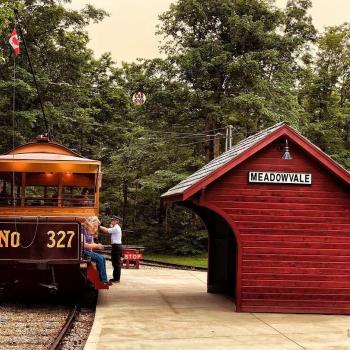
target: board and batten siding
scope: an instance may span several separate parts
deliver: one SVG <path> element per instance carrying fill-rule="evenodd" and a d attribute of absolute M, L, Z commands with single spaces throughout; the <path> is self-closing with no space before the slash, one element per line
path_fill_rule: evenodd
<path fill-rule="evenodd" d="M 301 313 L 323 313 L 350 314 L 350 195 L 349 188 L 291 141 L 290 150 L 293 160 L 283 160 L 280 140 L 268 146 L 214 182 L 206 189 L 204 201 L 223 210 L 234 223 L 241 244 L 240 259 L 240 285 L 237 297 L 240 311 L 255 312 L 263 311 Z M 248 171 L 312 173 L 312 185 L 257 183 L 248 183 Z"/>

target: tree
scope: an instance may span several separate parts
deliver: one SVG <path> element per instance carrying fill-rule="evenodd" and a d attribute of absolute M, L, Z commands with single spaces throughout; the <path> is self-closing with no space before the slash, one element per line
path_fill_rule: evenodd
<path fill-rule="evenodd" d="M 350 168 L 350 75 L 350 26 L 346 24 L 340 26 L 328 28 L 324 34 L 317 40 L 317 54 L 315 59 L 308 61 L 307 68 L 304 75 L 299 93 L 301 102 L 308 114 L 308 118 L 304 130 L 311 140 L 334 158 Z"/>
<path fill-rule="evenodd" d="M 63 0 L 3 0 L 0 7 L 0 56 L 0 152 L 12 148 L 13 57 L 7 40 L 14 24 L 13 6 L 18 7 L 52 132 L 56 140 L 88 157 L 101 160 L 103 165 L 103 186 L 101 196 L 101 215 L 120 214 L 124 219 L 124 229 L 135 231 L 127 239 L 127 243 L 145 244 L 153 249 L 175 251 L 184 254 L 197 252 L 205 246 L 205 236 L 201 221 L 183 208 L 167 207 L 159 200 L 160 194 L 191 174 L 213 157 L 213 136 L 229 124 L 234 125 L 234 143 L 280 120 L 286 120 L 298 127 L 317 144 L 343 164 L 350 166 L 349 105 L 349 25 L 330 28 L 316 41 L 316 32 L 307 13 L 312 0 L 290 0 L 284 10 L 277 9 L 271 0 L 178 0 L 161 18 L 159 33 L 164 37 L 163 48 L 167 58 L 124 63 L 118 68 L 107 53 L 96 59 L 87 47 L 88 39 L 86 27 L 90 22 L 102 20 L 107 13 L 89 6 L 80 11 L 67 9 Z M 16 61 L 16 84 L 15 145 L 24 142 L 45 131 L 37 97 L 27 59 L 23 51 Z M 137 91 L 145 92 L 148 101 L 142 106 L 134 106 L 131 97 Z"/>
<path fill-rule="evenodd" d="M 20 0 L 16 1 L 4 0 L 0 8 L 0 31 L 2 38 L 7 38 L 15 25 L 14 6 L 18 9 L 21 21 L 24 28 L 25 37 L 31 56 L 51 128 L 56 140 L 64 142 L 68 146 L 80 150 L 85 149 L 88 144 L 86 135 L 91 131 L 90 126 L 93 122 L 93 115 L 96 111 L 90 109 L 90 100 L 94 93 L 92 81 L 92 72 L 102 65 L 103 61 L 94 59 L 91 50 L 87 49 L 88 36 L 86 28 L 90 21 L 101 21 L 106 14 L 104 11 L 96 9 L 89 5 L 79 12 L 65 8 L 62 3 L 69 1 L 33 0 Z M 22 53 L 16 60 L 16 91 L 15 146 L 45 131 L 37 96 L 25 53 L 22 46 Z M 7 132 L 12 129 L 13 71 L 13 60 L 10 46 L 7 39 L 2 41 L 2 56 L 6 60 L 0 60 L 0 89 L 1 93 L 0 108 L 1 117 L 0 122 L 1 136 L 4 141 L 1 146 L 3 151 L 12 147 L 12 133 Z M 80 133 L 80 137 L 76 138 L 77 126 Z"/>
<path fill-rule="evenodd" d="M 162 23 L 159 31 L 167 40 L 162 49 L 178 67 L 178 79 L 187 83 L 197 97 L 198 120 L 204 120 L 209 130 L 228 124 L 234 124 L 235 134 L 238 140 L 284 118 L 294 124 L 298 123 L 299 107 L 295 92 L 296 72 L 296 59 L 307 43 L 315 38 L 315 30 L 306 12 L 311 5 L 311 1 L 301 0 L 289 1 L 285 12 L 274 7 L 267 0 L 203 0 L 180 0 L 176 3 L 171 5 L 170 10 L 161 16 Z M 213 144 L 208 149 L 208 158 L 213 158 Z"/>
<path fill-rule="evenodd" d="M 143 91 L 147 97 L 147 103 L 142 106 L 136 106 L 130 103 L 118 125 L 107 126 L 107 132 L 114 132 L 116 137 L 107 139 L 105 165 L 104 188 L 108 189 L 103 197 L 104 207 L 107 211 L 119 212 L 123 217 L 124 225 L 136 232 L 133 236 L 138 238 L 139 244 L 143 242 L 160 244 L 164 243 L 164 237 L 158 236 L 164 229 L 165 209 L 159 199 L 160 195 L 169 187 L 183 179 L 203 164 L 203 157 L 197 157 L 197 147 L 201 146 L 199 140 L 206 140 L 206 134 L 196 135 L 188 117 L 192 104 L 190 93 L 186 85 L 178 82 L 174 78 L 171 66 L 162 60 L 153 60 L 135 64 L 124 64 L 122 68 L 115 68 L 112 78 L 114 82 L 112 90 L 124 91 L 130 98 L 136 91 Z M 186 147 L 187 143 L 195 147 Z"/>

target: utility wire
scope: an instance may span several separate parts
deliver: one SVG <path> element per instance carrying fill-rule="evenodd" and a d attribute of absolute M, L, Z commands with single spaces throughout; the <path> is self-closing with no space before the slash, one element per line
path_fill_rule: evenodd
<path fill-rule="evenodd" d="M 187 139 L 191 138 L 192 139 L 195 137 L 191 136 L 176 136 L 170 139 L 169 138 L 163 139 L 159 137 L 146 137 L 142 136 L 137 139 L 142 140 L 148 140 L 153 141 L 151 140 L 158 141 L 172 141 L 177 140 L 190 141 Z M 215 139 L 215 137 L 221 138 L 225 138 L 226 136 L 220 133 L 216 133 L 218 134 L 214 134 L 202 136 L 199 138 L 203 140 L 204 143 L 206 141 Z M 198 140 L 193 140 L 196 142 L 200 142 L 200 140 L 196 139 Z"/>
<path fill-rule="evenodd" d="M 160 140 L 160 137 L 151 135 L 149 136 L 142 136 L 142 134 L 153 134 L 151 133 L 160 134 L 164 134 L 168 135 L 173 138 L 178 139 L 185 139 L 195 137 L 212 137 L 216 135 L 214 134 L 207 134 L 210 132 L 213 132 L 221 130 L 226 129 L 226 127 L 223 127 L 219 128 L 206 131 L 209 132 L 207 133 L 199 133 L 181 132 L 171 131 L 173 132 L 166 131 L 146 129 L 138 129 L 137 131 L 140 135 L 139 134 L 139 139 L 144 138 L 142 139 L 153 140 Z M 132 132 L 139 126 L 130 127 L 112 126 L 112 129 L 114 129 Z M 100 127 L 102 126 L 99 122 L 94 122 L 90 125 L 94 125 L 96 127 Z M 70 120 L 74 120 L 74 118 L 67 118 Z"/>
<path fill-rule="evenodd" d="M 176 146 L 178 147 L 182 147 L 194 145 L 204 143 L 209 141 L 213 141 L 215 139 L 208 139 L 206 140 L 201 141 L 190 143 L 184 144 L 180 144 Z M 219 139 L 223 139 L 225 137 L 218 137 Z"/>
<path fill-rule="evenodd" d="M 225 129 L 225 127 L 221 127 L 223 128 L 219 128 L 205 131 L 208 132 L 206 133 L 197 133 L 183 132 L 169 131 L 153 130 L 146 130 L 147 132 L 154 133 L 170 134 L 187 135 L 194 136 L 192 135 L 207 136 L 207 134 L 207 133 L 212 132 Z M 122 127 L 115 127 L 118 128 L 124 128 Z"/>
<path fill-rule="evenodd" d="M 184 140 L 192 138 L 202 138 L 200 139 L 207 138 L 212 138 L 216 136 L 217 134 L 196 135 L 194 133 L 193 135 L 189 135 L 183 136 L 184 135 L 176 136 L 168 136 L 171 137 L 171 140 L 177 139 L 184 139 Z M 154 137 L 140 136 L 139 139 L 150 140 L 158 140 L 161 138 L 157 137 Z"/>
<path fill-rule="evenodd" d="M 214 132 L 216 131 L 225 129 L 225 127 L 221 127 L 223 128 L 211 129 L 213 130 L 207 130 L 206 133 L 195 133 L 177 132 L 169 132 L 161 131 L 149 130 L 149 132 L 159 133 L 170 134 L 186 135 L 193 136 L 197 135 L 200 136 L 207 136 L 209 132 Z"/>
<path fill-rule="evenodd" d="M 205 131 L 208 132 L 206 133 L 197 133 L 183 132 L 169 131 L 153 130 L 147 129 L 149 130 L 143 130 L 141 129 L 138 131 L 143 132 L 152 133 L 171 134 L 180 135 L 197 136 L 201 136 L 205 137 L 208 136 L 208 133 L 225 129 L 227 127 L 221 127 L 223 128 L 219 128 Z M 132 127 L 123 127 L 113 126 L 113 129 L 123 130 L 132 131 Z"/>

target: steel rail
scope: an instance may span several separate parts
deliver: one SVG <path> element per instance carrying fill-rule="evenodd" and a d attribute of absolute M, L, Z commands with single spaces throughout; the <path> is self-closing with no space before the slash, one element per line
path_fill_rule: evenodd
<path fill-rule="evenodd" d="M 140 264 L 147 266 L 151 266 L 168 268 L 184 270 L 201 271 L 206 271 L 209 269 L 202 267 L 197 267 L 186 265 L 171 263 L 161 262 L 154 260 L 144 259 L 140 261 Z"/>
<path fill-rule="evenodd" d="M 67 331 L 68 331 L 75 320 L 77 316 L 79 311 L 79 307 L 76 305 L 75 305 L 68 316 L 65 323 L 61 329 L 59 333 L 51 345 L 49 349 L 50 350 L 57 350 L 59 347 L 63 339 L 67 333 Z"/>
<path fill-rule="evenodd" d="M 172 263 L 162 262 L 154 260 L 147 259 L 143 259 L 139 261 L 140 265 L 167 268 L 196 271 L 206 271 L 209 269 L 202 267 L 197 267 L 186 265 Z M 111 261 L 111 254 L 109 251 L 105 251 L 101 254 L 103 254 L 107 260 Z"/>

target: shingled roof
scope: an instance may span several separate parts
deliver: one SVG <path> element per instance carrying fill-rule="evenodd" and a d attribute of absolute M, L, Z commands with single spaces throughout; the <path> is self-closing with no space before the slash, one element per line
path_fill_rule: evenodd
<path fill-rule="evenodd" d="M 206 179 L 211 179 L 214 181 L 217 176 L 222 174 L 230 169 L 230 165 L 234 166 L 235 160 L 239 161 L 245 155 L 249 156 L 248 154 L 252 149 L 259 150 L 258 144 L 264 147 L 263 142 L 271 142 L 275 139 L 283 134 L 287 134 L 294 139 L 297 143 L 302 144 L 308 149 L 309 153 L 348 183 L 350 184 L 350 174 L 343 167 L 333 160 L 330 157 L 291 127 L 286 122 L 282 122 L 255 134 L 241 141 L 232 148 L 219 156 L 169 190 L 161 196 L 163 199 L 176 198 L 181 196 L 180 200 L 184 200 L 199 190 L 197 187 L 201 185 L 205 186 Z M 189 195 L 184 196 L 185 193 Z"/>
<path fill-rule="evenodd" d="M 275 125 L 249 137 L 241 141 L 230 149 L 211 161 L 203 167 L 187 178 L 185 179 L 162 195 L 162 197 L 166 197 L 171 196 L 182 193 L 188 189 L 201 180 L 208 176 L 216 170 L 230 161 L 257 143 L 271 133 L 277 130 L 282 126 L 286 124 L 284 121 Z"/>

